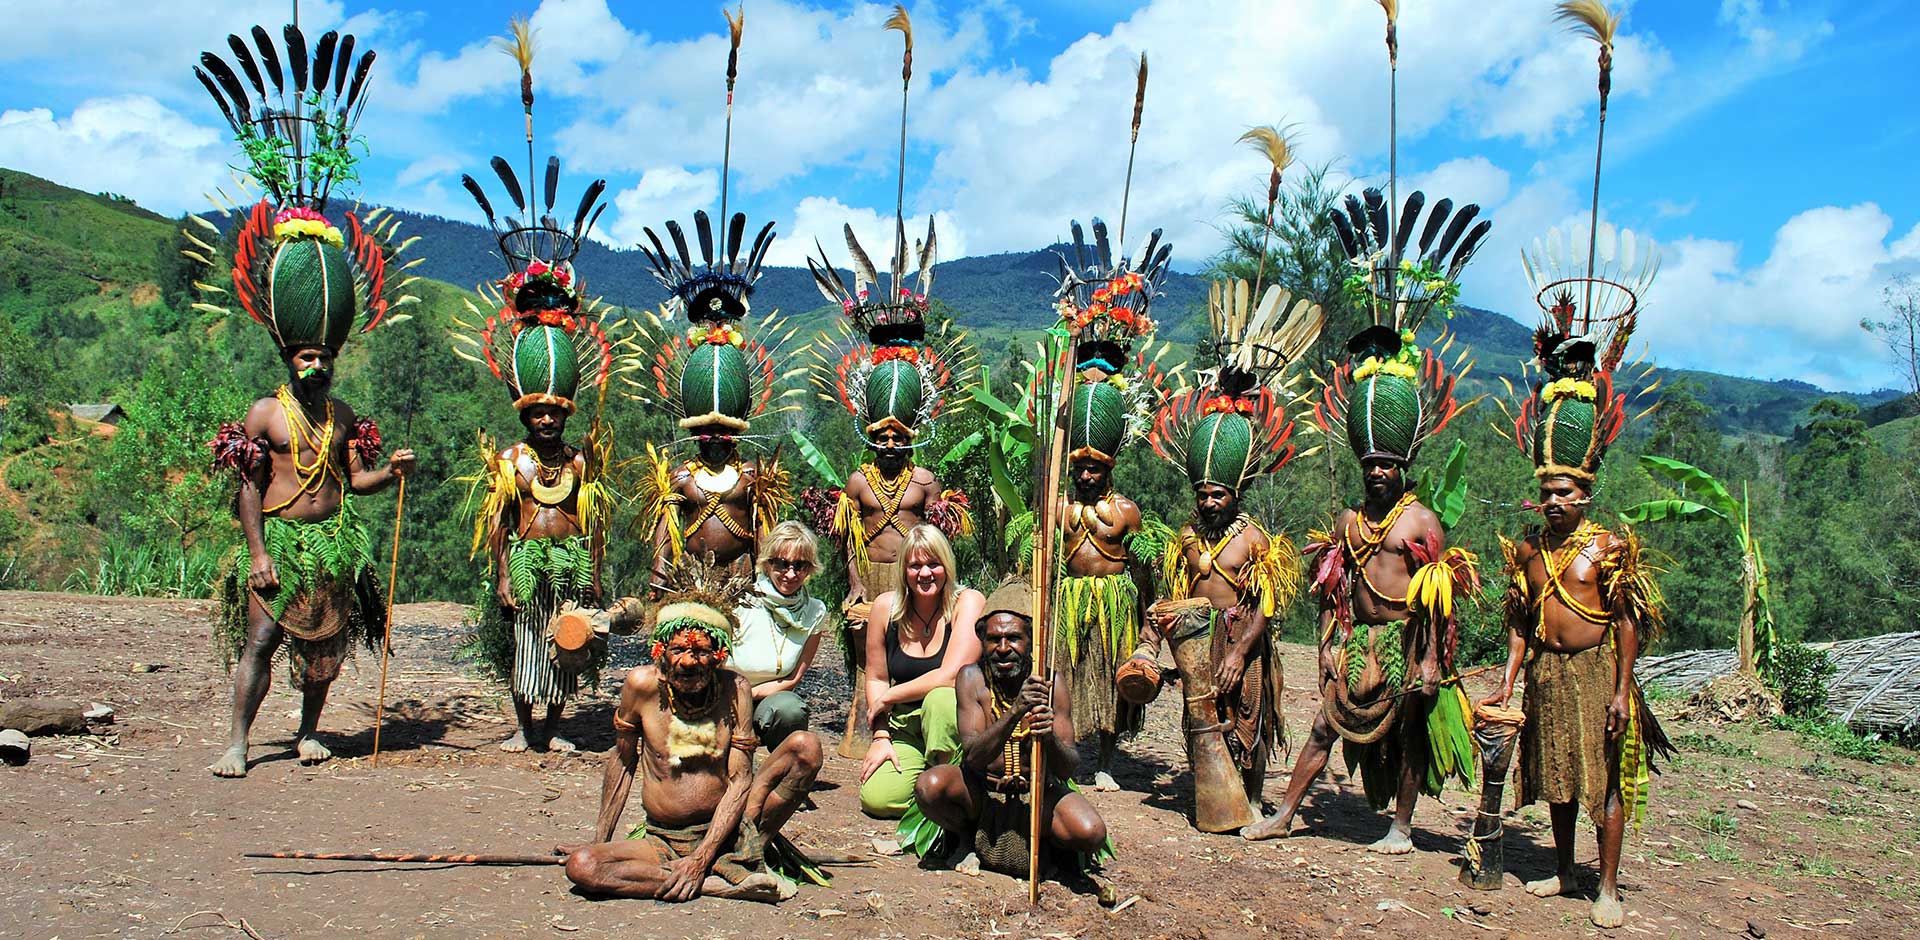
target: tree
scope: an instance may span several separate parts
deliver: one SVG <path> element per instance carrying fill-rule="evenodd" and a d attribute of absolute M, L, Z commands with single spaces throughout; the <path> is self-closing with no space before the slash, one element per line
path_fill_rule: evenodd
<path fill-rule="evenodd" d="M 1920 411 L 1920 286 L 1910 274 L 1900 274 L 1883 291 L 1883 299 L 1889 315 L 1885 320 L 1861 319 L 1861 326 L 1884 344 L 1896 368 L 1901 374 L 1908 393 L 1916 397 L 1909 403 L 1909 410 Z"/>
<path fill-rule="evenodd" d="M 1244 279 L 1251 282 L 1262 268 L 1261 253 L 1265 244 L 1264 284 L 1274 284 L 1321 305 L 1329 321 L 1307 359 L 1316 364 L 1333 359 L 1349 337 L 1367 325 L 1364 313 L 1348 304 L 1343 288 L 1349 264 L 1339 249 L 1331 216 L 1342 194 L 1329 180 L 1330 163 L 1305 169 L 1283 187 L 1275 207 L 1272 237 L 1265 237 L 1266 216 L 1265 201 L 1252 195 L 1232 198 L 1226 209 L 1232 220 L 1218 227 L 1228 244 L 1208 262 L 1201 275 L 1211 279 Z"/>
<path fill-rule="evenodd" d="M 1769 580 L 1764 554 L 1753 530 L 1750 498 L 1743 485 L 1743 497 L 1737 501 L 1717 479 L 1689 463 L 1645 453 L 1639 458 L 1642 467 L 1677 484 L 1682 491 L 1694 499 L 1675 497 L 1645 501 L 1622 512 L 1621 518 L 1630 523 L 1719 519 L 1730 526 L 1743 556 L 1739 580 L 1744 594 L 1738 646 L 1740 671 L 1761 676 L 1770 687 L 1779 687 L 1779 643 L 1769 591 Z"/>

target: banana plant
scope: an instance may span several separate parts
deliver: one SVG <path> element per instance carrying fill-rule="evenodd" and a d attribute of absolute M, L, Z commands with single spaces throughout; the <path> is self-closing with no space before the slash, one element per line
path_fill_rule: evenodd
<path fill-rule="evenodd" d="M 843 472 L 833 464 L 832 459 L 797 429 L 789 429 L 789 437 L 804 460 L 817 476 L 831 488 L 836 489 L 844 487 L 846 479 L 852 471 Z"/>
<path fill-rule="evenodd" d="M 1652 500 L 1633 506 L 1620 515 L 1629 523 L 1718 519 L 1728 525 L 1742 553 L 1740 580 L 1745 595 L 1739 637 L 1739 659 L 1741 671 L 1764 678 L 1771 685 L 1778 680 L 1778 630 L 1769 599 L 1769 580 L 1762 547 L 1752 529 L 1750 496 L 1744 483 L 1742 498 L 1736 499 L 1713 475 L 1682 461 L 1650 454 L 1639 457 L 1648 473 L 1663 477 L 1677 485 L 1684 496 Z"/>
<path fill-rule="evenodd" d="M 990 374 L 987 366 L 982 366 L 979 381 L 972 390 L 972 400 L 982 411 L 991 426 L 979 434 L 983 440 L 963 439 L 955 448 L 971 448 L 981 443 L 986 445 L 990 478 L 995 498 L 1002 513 L 1001 520 L 1010 519 L 1028 511 L 1025 488 L 1015 481 L 1011 468 L 1032 454 L 1037 445 L 1037 433 L 1031 416 L 1033 392 L 1030 386 L 1023 388 L 1019 402 L 1015 405 L 1004 402 L 989 390 Z"/>

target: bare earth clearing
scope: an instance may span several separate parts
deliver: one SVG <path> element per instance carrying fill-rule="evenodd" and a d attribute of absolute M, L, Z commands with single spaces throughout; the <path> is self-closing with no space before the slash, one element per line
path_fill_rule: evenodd
<path fill-rule="evenodd" d="M 510 729 L 497 687 L 465 675 L 452 659 L 461 611 L 450 603 L 401 607 L 379 768 L 368 762 L 378 662 L 364 656 L 342 676 L 322 727 L 339 760 L 302 768 L 288 749 L 298 707 L 280 667 L 256 728 L 251 777 L 219 781 L 204 771 L 226 736 L 229 682 L 210 652 L 208 603 L 0 592 L 0 697 L 55 696 L 110 703 L 118 720 L 103 737 L 36 739 L 30 765 L 0 769 L 0 935 L 11 937 L 244 937 L 240 922 L 260 937 L 490 937 L 494 936 L 801 937 L 1551 937 L 1592 935 L 1584 900 L 1528 898 L 1516 885 L 1550 868 L 1550 840 L 1540 808 L 1509 816 L 1507 889 L 1483 894 L 1458 886 L 1455 866 L 1476 794 L 1421 801 L 1413 856 L 1387 859 L 1363 850 L 1386 826 L 1342 772 L 1320 787 L 1302 815 L 1312 830 L 1277 844 L 1195 834 L 1184 819 L 1175 695 L 1162 696 L 1119 770 L 1124 791 L 1091 795 L 1110 823 L 1121 857 L 1107 869 L 1130 903 L 1116 913 L 1049 883 L 1036 910 L 1013 879 L 918 870 L 911 857 L 882 858 L 875 867 L 838 869 L 832 888 L 809 888 L 780 908 L 704 899 L 680 908 L 646 901 L 591 901 L 572 893 L 559 868 L 442 868 L 241 860 L 247 850 L 532 852 L 585 835 L 597 804 L 601 753 L 610 743 L 610 699 L 603 693 L 578 702 L 562 732 L 585 748 L 584 755 L 504 755 L 491 746 Z M 1920 769 L 1847 761 L 1784 732 L 1669 724 L 1669 734 L 1690 747 L 1679 765 L 1656 779 L 1646 828 L 1628 836 L 1622 880 L 1630 920 L 1615 936 L 1735 937 L 1755 928 L 1774 938 L 1905 936 L 1920 922 L 1920 866 L 1913 855 Z M 858 815 L 853 762 L 830 758 L 813 809 L 797 816 L 792 833 L 806 845 L 863 850 L 893 828 Z M 817 728 L 843 722 L 832 702 L 846 681 L 830 648 L 811 679 Z M 1317 704 L 1311 691 L 1290 690 L 1285 713 L 1296 742 Z M 1289 675 L 1308 676 L 1310 652 L 1288 648 Z M 1583 830 L 1580 855 L 1590 865 L 1595 849 Z"/>

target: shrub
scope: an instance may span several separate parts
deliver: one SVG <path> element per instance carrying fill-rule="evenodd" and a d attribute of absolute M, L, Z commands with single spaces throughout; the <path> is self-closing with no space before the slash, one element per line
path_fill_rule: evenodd
<path fill-rule="evenodd" d="M 1804 718 L 1816 718 L 1825 714 L 1828 699 L 1827 682 L 1837 669 L 1826 652 L 1798 642 L 1783 644 L 1778 653 L 1778 665 L 1769 684 L 1780 698 L 1783 709 L 1788 715 Z"/>

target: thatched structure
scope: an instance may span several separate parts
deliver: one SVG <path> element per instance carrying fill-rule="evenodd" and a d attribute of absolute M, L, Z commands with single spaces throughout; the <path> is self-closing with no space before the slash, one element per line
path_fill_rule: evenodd
<path fill-rule="evenodd" d="M 1828 685 L 1830 714 L 1862 733 L 1912 740 L 1920 737 L 1920 632 L 1906 632 L 1811 646 L 1826 651 L 1836 668 Z M 1641 660 L 1635 670 L 1643 686 L 1659 685 L 1679 695 L 1690 695 L 1716 676 L 1732 672 L 1738 665 L 1734 650 L 1695 650 Z"/>

